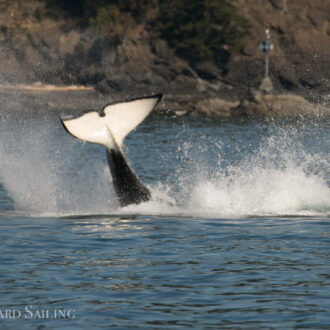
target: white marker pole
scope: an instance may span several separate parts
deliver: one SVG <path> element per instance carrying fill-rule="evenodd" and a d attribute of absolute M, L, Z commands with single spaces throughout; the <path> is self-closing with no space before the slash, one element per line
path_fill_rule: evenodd
<path fill-rule="evenodd" d="M 267 53 L 265 61 L 265 77 L 269 77 L 269 58 L 268 53 Z"/>
<path fill-rule="evenodd" d="M 270 45 L 271 45 L 270 42 L 270 33 L 269 29 L 266 29 L 265 32 L 266 36 L 266 40 L 267 44 L 269 47 L 269 48 L 266 53 L 265 66 L 265 77 L 269 77 L 269 57 L 268 53 L 269 55 Z"/>
<path fill-rule="evenodd" d="M 269 29 L 265 29 L 265 40 L 259 43 L 259 50 L 263 53 L 265 54 L 265 75 L 259 88 L 262 91 L 266 93 L 270 93 L 273 89 L 273 87 L 271 81 L 269 77 L 269 52 L 273 50 L 273 45 L 271 42 L 270 37 L 270 33 Z"/>
<path fill-rule="evenodd" d="M 268 77 L 269 75 L 269 52 L 273 50 L 274 47 L 270 39 L 270 33 L 269 29 L 266 29 L 265 32 L 265 40 L 260 43 L 259 46 L 259 50 L 263 53 L 265 54 L 265 77 Z"/>
<path fill-rule="evenodd" d="M 282 8 L 281 12 L 282 14 L 287 12 L 287 0 L 282 0 Z"/>

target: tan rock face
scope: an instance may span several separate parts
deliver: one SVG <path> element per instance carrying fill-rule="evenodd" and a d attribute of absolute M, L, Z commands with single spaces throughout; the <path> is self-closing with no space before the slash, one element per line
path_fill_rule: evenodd
<path fill-rule="evenodd" d="M 236 114 L 252 116 L 277 117 L 307 117 L 330 116 L 330 110 L 323 106 L 310 103 L 301 97 L 293 94 L 281 94 L 277 95 L 273 94 L 257 94 L 251 99 L 246 99 L 242 101 L 240 105 L 235 111 Z"/>
<path fill-rule="evenodd" d="M 211 116 L 228 117 L 232 116 L 232 110 L 237 107 L 239 103 L 237 102 L 226 101 L 226 100 L 219 98 L 208 98 L 197 102 L 196 107 L 196 111 L 195 109 L 196 114 Z"/>

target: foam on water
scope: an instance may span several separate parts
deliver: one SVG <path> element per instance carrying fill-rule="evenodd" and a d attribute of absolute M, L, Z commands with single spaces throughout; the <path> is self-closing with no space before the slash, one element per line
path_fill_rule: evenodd
<path fill-rule="evenodd" d="M 200 210 L 205 214 L 212 215 L 220 215 L 224 217 L 262 215 L 310 215 L 322 214 L 330 211 L 330 190 L 322 178 L 314 175 L 307 175 L 303 170 L 299 169 L 291 168 L 283 170 L 269 169 L 260 169 L 256 168 L 251 172 L 247 173 L 243 171 L 230 176 L 219 179 L 215 182 L 209 181 L 202 181 L 197 183 L 192 192 L 189 207 L 192 212 L 194 209 L 196 213 L 201 213 Z"/>
<path fill-rule="evenodd" d="M 130 206 L 122 211 L 156 214 L 173 214 L 196 217 L 223 217 L 274 216 L 288 215 L 295 216 L 329 216 L 330 212 L 329 161 L 327 151 L 330 147 L 329 138 L 317 141 L 314 137 L 309 139 L 301 128 L 282 128 L 274 125 L 269 136 L 265 137 L 258 147 L 239 161 L 228 164 L 227 160 L 221 157 L 224 147 L 222 143 L 211 138 L 208 142 L 217 148 L 212 156 L 207 155 L 208 150 L 201 151 L 201 146 L 187 143 L 178 147 L 179 151 L 186 153 L 187 163 L 178 169 L 180 192 L 172 199 L 180 202 L 173 207 L 157 202 L 146 203 L 139 206 Z M 207 161 L 210 157 L 219 159 L 215 167 L 209 165 Z M 304 144 L 313 143 L 313 152 L 308 152 Z M 198 153 L 200 158 L 195 158 Z"/>
<path fill-rule="evenodd" d="M 138 205 L 131 205 L 121 209 L 119 214 L 139 214 L 185 216 L 193 217 L 230 218 L 253 216 L 330 216 L 330 188 L 322 177 L 317 175 L 309 175 L 299 168 L 290 168 L 282 170 L 272 169 L 256 169 L 248 173 L 243 170 L 232 175 L 214 179 L 199 178 L 192 186 L 190 193 L 185 192 L 187 198 L 184 204 L 178 205 L 173 204 L 174 198 L 167 198 L 170 203 L 161 199 Z M 162 194 L 161 190 L 153 190 L 154 195 Z"/>
<path fill-rule="evenodd" d="M 255 148 L 250 149 L 240 145 L 230 150 L 232 159 L 228 155 L 228 146 L 218 136 L 208 135 L 201 144 L 202 138 L 188 140 L 175 146 L 173 152 L 182 155 L 171 178 L 165 182 L 152 183 L 149 187 L 153 191 L 154 200 L 146 203 L 119 208 L 113 188 L 103 148 L 95 145 L 83 144 L 63 132 L 59 124 L 54 126 L 54 117 L 43 121 L 36 126 L 35 122 L 11 120 L 1 122 L 0 167 L 0 181 L 14 202 L 16 211 L 35 215 L 94 214 L 140 214 L 200 217 L 228 217 L 298 215 L 315 215 L 328 216 L 330 211 L 329 162 L 327 151 L 330 147 L 329 138 L 317 141 L 302 129 L 273 127 Z M 305 148 L 310 144 L 314 145 L 312 149 Z"/>
<path fill-rule="evenodd" d="M 219 214 L 226 216 L 261 215 L 298 215 L 323 214 L 330 211 L 330 189 L 327 182 L 326 171 L 329 166 L 327 155 L 313 154 L 306 152 L 303 145 L 299 139 L 299 135 L 296 130 L 288 132 L 278 128 L 275 134 L 266 138 L 256 151 L 237 164 L 224 168 L 219 163 L 218 170 L 211 177 L 201 178 L 195 183 L 190 196 L 189 206 L 197 211 L 202 208 L 206 213 Z"/>

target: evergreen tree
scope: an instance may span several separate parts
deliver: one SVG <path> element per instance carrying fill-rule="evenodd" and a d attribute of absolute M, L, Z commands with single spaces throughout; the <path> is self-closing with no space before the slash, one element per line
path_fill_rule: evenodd
<path fill-rule="evenodd" d="M 231 52 L 237 52 L 241 50 L 241 45 L 240 40 L 245 35 L 247 27 L 247 22 L 236 14 L 235 0 L 183 0 L 179 1 L 171 0 L 163 0 L 160 5 L 159 18 L 159 29 L 163 38 L 165 38 L 173 48 L 175 48 L 178 54 L 192 62 L 207 60 L 213 60 L 218 63 L 222 63 L 227 62 Z"/>

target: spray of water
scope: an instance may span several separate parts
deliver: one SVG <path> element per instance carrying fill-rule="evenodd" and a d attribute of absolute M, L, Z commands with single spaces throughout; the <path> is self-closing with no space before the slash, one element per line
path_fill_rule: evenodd
<path fill-rule="evenodd" d="M 62 134 L 62 128 L 57 117 L 42 117 L 37 120 L 22 116 L 15 118 L 2 118 L 1 125 L 0 162 L 0 181 L 14 202 L 15 211 L 32 214 L 45 214 L 58 215 L 70 213 L 105 213 L 117 205 L 112 188 L 110 174 L 101 156 L 97 154 L 100 150 L 96 147 L 96 160 L 84 156 L 88 153 L 78 149 L 90 148 L 88 144 L 80 144 L 66 134 Z"/>
<path fill-rule="evenodd" d="M 330 183 L 328 151 L 330 147 L 330 137 L 315 139 L 315 135 L 309 136 L 303 126 L 282 128 L 275 125 L 270 130 L 269 134 L 262 139 L 256 148 L 252 149 L 248 152 L 242 152 L 243 146 L 237 146 L 231 150 L 231 154 L 241 154 L 236 161 L 228 162 L 227 158 L 222 156 L 228 146 L 212 137 L 208 138 L 206 142 L 197 144 L 186 142 L 178 147 L 178 152 L 182 153 L 183 162 L 175 173 L 180 191 L 172 198 L 177 201 L 177 205 L 169 210 L 168 206 L 161 204 L 145 204 L 138 207 L 130 206 L 127 211 L 149 212 L 153 214 L 167 214 L 172 212 L 183 216 L 210 217 L 278 216 L 286 215 L 295 216 L 328 216 L 330 212 Z M 210 159 L 217 161 L 215 166 L 210 165 Z M 213 152 L 208 151 L 212 144 Z M 310 143 L 313 148 L 307 148 Z M 236 158 L 231 155 L 231 160 Z"/>
<path fill-rule="evenodd" d="M 176 162 L 176 169 L 165 182 L 152 183 L 149 187 L 152 191 L 154 199 L 146 203 L 120 208 L 117 202 L 105 157 L 103 147 L 78 142 L 64 132 L 57 118 L 46 116 L 35 120 L 19 117 L 2 117 L 0 136 L 0 181 L 14 202 L 15 211 L 36 215 L 52 214 L 58 216 L 66 214 L 142 214 L 199 217 L 229 217 L 299 215 L 317 215 L 326 216 L 330 213 L 329 162 L 327 155 L 330 145 L 329 138 L 317 141 L 300 129 L 275 127 L 254 147 L 249 147 L 251 142 L 233 144 L 230 148 L 224 141 L 213 135 L 186 138 L 173 147 L 174 138 L 169 140 L 176 155 L 180 155 Z M 313 148 L 307 148 L 308 144 L 313 144 Z"/>

